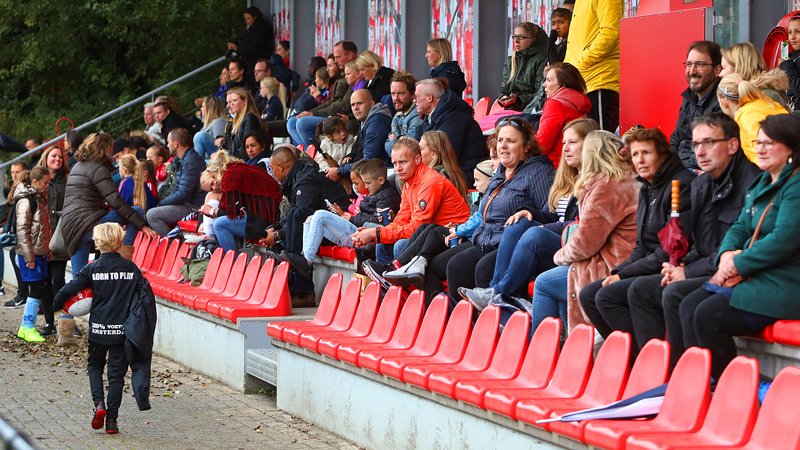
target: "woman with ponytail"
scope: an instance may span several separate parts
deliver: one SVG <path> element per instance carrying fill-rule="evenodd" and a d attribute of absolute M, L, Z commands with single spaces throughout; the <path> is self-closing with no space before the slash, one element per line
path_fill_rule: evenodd
<path fill-rule="evenodd" d="M 267 99 L 267 105 L 261 113 L 261 117 L 264 122 L 279 120 L 283 120 L 285 115 L 287 94 L 285 86 L 274 77 L 266 77 L 260 82 L 261 96 Z"/>

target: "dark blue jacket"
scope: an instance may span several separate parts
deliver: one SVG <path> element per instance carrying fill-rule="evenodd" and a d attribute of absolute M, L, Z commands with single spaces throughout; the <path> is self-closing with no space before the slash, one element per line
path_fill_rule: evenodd
<path fill-rule="evenodd" d="M 463 100 L 450 91 L 446 91 L 430 116 L 423 117 L 417 131 L 416 139 L 419 140 L 426 131 L 433 130 L 443 131 L 448 137 L 452 146 L 457 159 L 458 165 L 469 185 L 473 184 L 473 170 L 480 161 L 488 158 L 488 151 L 485 138 L 478 124 L 473 118 L 473 109 Z"/>
<path fill-rule="evenodd" d="M 264 110 L 262 110 L 262 114 L 266 114 L 266 116 L 263 120 L 266 122 L 277 120 L 283 120 L 284 114 L 283 105 L 277 95 L 273 95 L 267 102 L 266 106 Z"/>
<path fill-rule="evenodd" d="M 360 212 L 350 218 L 350 222 L 359 227 L 364 226 L 366 222 L 382 223 L 381 215 L 376 210 L 381 209 L 388 208 L 396 214 L 399 210 L 401 199 L 400 194 L 391 182 L 385 181 L 376 193 L 365 196 L 362 200 L 359 206 Z"/>
<path fill-rule="evenodd" d="M 296 72 L 286 67 L 283 59 L 280 55 L 274 54 L 270 56 L 270 61 L 273 65 L 273 76 L 285 86 L 288 92 L 295 92 L 299 89 L 300 83 L 300 75 Z"/>
<path fill-rule="evenodd" d="M 391 160 L 385 149 L 385 143 L 391 130 L 391 124 L 392 118 L 385 104 L 380 103 L 376 103 L 371 109 L 365 121 L 360 128 L 356 141 L 351 151 L 348 155 L 351 159 L 351 163 L 345 164 L 339 167 L 338 172 L 341 176 L 349 176 L 351 167 L 355 163 L 363 159 L 367 160 L 375 158 L 379 159 L 385 162 L 387 166 L 391 166 Z"/>
<path fill-rule="evenodd" d="M 438 67 L 431 68 L 430 73 L 430 78 L 442 77 L 446 78 L 449 84 L 449 88 L 457 97 L 461 98 L 466 87 L 465 76 L 457 61 L 442 62 Z"/>
<path fill-rule="evenodd" d="M 205 197 L 205 193 L 201 187 L 200 182 L 200 176 L 202 172 L 206 167 L 205 160 L 193 149 L 187 149 L 182 158 L 173 158 L 178 161 L 175 184 L 176 182 L 176 186 L 172 193 L 160 202 L 160 206 L 173 205 L 181 205 L 190 204 L 196 207 L 200 207 L 204 203 Z"/>

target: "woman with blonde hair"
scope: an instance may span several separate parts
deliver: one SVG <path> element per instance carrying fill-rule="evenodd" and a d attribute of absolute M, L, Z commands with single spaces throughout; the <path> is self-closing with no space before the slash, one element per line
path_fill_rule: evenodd
<path fill-rule="evenodd" d="M 427 49 L 425 55 L 427 62 L 431 68 L 430 73 L 430 78 L 434 78 L 441 77 L 446 78 L 449 84 L 449 89 L 457 96 L 461 98 L 466 86 L 465 75 L 461 69 L 457 61 L 453 61 L 451 44 L 446 38 L 437 38 L 427 42 Z"/>
<path fill-rule="evenodd" d="M 286 108 L 286 87 L 274 77 L 266 77 L 260 82 L 261 96 L 267 100 L 267 104 L 265 108 L 261 113 L 261 118 L 266 122 L 283 119 Z"/>
<path fill-rule="evenodd" d="M 226 135 L 226 141 L 228 149 L 232 155 L 244 160 L 247 156 L 245 148 L 245 138 L 252 132 L 258 129 L 268 133 L 267 127 L 261 119 L 252 95 L 249 91 L 241 87 L 236 87 L 228 90 L 227 97 L 228 112 L 234 116 L 230 133 Z"/>
<path fill-rule="evenodd" d="M 507 58 L 503 70 L 503 80 L 498 95 L 498 101 L 506 110 L 521 111 L 536 95 L 542 83 L 542 74 L 547 62 L 547 33 L 538 26 L 530 22 L 523 22 L 516 27 L 511 37 L 513 44 L 513 54 Z"/>
<path fill-rule="evenodd" d="M 383 58 L 379 55 L 369 50 L 366 50 L 360 54 L 356 61 L 357 65 L 363 74 L 365 82 L 365 88 L 371 92 L 374 102 L 379 103 L 384 96 L 390 94 L 391 79 L 395 70 L 383 66 Z"/>
<path fill-rule="evenodd" d="M 749 160 L 758 163 L 754 141 L 756 140 L 761 121 L 772 115 L 791 113 L 787 109 L 768 97 L 762 92 L 761 87 L 769 85 L 778 87 L 785 92 L 789 85 L 785 75 L 779 71 L 770 71 L 760 74 L 751 80 L 747 80 L 737 73 L 732 73 L 724 76 L 720 82 L 717 91 L 717 95 L 721 110 L 736 121 L 740 128 L 740 140 L 741 146 Z"/>
<path fill-rule="evenodd" d="M 450 180 L 467 203 L 469 205 L 468 187 L 461 170 L 458 166 L 454 151 L 446 134 L 438 130 L 425 132 L 422 136 L 419 143 L 422 157 L 422 162 L 427 166 L 432 168 L 440 173 Z"/>
<path fill-rule="evenodd" d="M 228 119 L 224 104 L 222 100 L 214 96 L 207 96 L 201 101 L 200 110 L 204 124 L 201 130 L 193 136 L 194 149 L 204 158 L 209 158 L 220 146 L 225 137 L 225 131 Z"/>
<path fill-rule="evenodd" d="M 740 74 L 743 80 L 752 80 L 768 71 L 767 65 L 763 57 L 755 45 L 750 42 L 744 42 L 733 45 L 732 47 L 722 50 L 721 64 L 723 69 L 720 73 L 720 78 L 732 73 Z M 759 87 L 765 95 L 786 108 L 787 106 L 788 97 L 781 78 L 784 76 L 779 69 L 773 69 L 774 77 L 768 80 L 762 80 L 762 86 Z M 774 86 L 770 81 L 775 82 Z"/>

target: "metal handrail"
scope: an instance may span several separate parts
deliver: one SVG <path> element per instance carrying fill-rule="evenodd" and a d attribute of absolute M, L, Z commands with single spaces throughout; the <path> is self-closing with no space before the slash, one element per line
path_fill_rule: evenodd
<path fill-rule="evenodd" d="M 170 82 L 163 85 L 127 103 L 75 128 L 74 131 L 79 131 L 129 108 L 134 105 L 150 98 L 155 94 L 169 87 L 187 79 L 227 59 L 223 56 Z M 44 143 L 6 162 L 0 164 L 0 170 L 12 164 L 18 160 L 29 156 L 44 148 L 52 145 L 65 138 L 66 133 L 59 136 Z"/>
<path fill-rule="evenodd" d="M 12 450 L 36 450 L 26 438 L 13 427 L 4 421 L 2 417 L 0 417 L 0 444 L 2 444 L 2 448 Z"/>

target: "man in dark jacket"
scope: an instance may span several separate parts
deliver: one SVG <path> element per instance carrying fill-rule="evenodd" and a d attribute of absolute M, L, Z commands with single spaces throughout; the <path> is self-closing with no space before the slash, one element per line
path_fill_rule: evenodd
<path fill-rule="evenodd" d="M 695 41 L 690 46 L 685 64 L 685 74 L 689 86 L 682 94 L 683 100 L 675 128 L 670 138 L 671 147 L 680 157 L 685 166 L 689 169 L 696 171 L 701 170 L 698 165 L 691 145 L 692 135 L 692 120 L 697 117 L 720 111 L 716 92 L 719 81 L 719 74 L 722 70 L 721 61 L 721 50 L 720 45 L 709 41 Z"/>
<path fill-rule="evenodd" d="M 192 147 L 192 139 L 188 131 L 184 129 L 175 129 L 168 136 L 168 144 L 170 155 L 174 158 L 173 162 L 177 161 L 176 186 L 172 193 L 161 201 L 158 207 L 148 210 L 146 214 L 147 220 L 151 227 L 161 236 L 166 236 L 171 229 L 170 225 L 175 223 L 191 213 L 194 208 L 199 208 L 204 202 L 205 193 L 202 189 L 200 183 L 200 175 L 206 166 L 205 161 Z"/>
<path fill-rule="evenodd" d="M 270 55 L 270 61 L 273 65 L 273 76 L 286 87 L 287 95 L 291 98 L 299 88 L 300 82 L 300 75 L 296 72 L 286 67 L 283 58 L 277 54 Z"/>
<path fill-rule="evenodd" d="M 171 110 L 171 108 L 167 102 L 159 102 L 154 107 L 154 113 L 156 120 L 161 126 L 160 134 L 164 140 L 171 131 L 180 128 L 190 130 L 191 126 L 186 119 Z M 162 144 L 166 144 L 166 142 L 162 142 Z"/>
<path fill-rule="evenodd" d="M 338 167 L 330 168 L 327 171 L 328 176 L 336 182 L 341 176 L 349 177 L 352 165 L 360 160 L 381 159 L 385 164 L 390 165 L 390 156 L 386 153 L 384 145 L 391 130 L 391 123 L 392 119 L 387 106 L 381 103 L 376 103 L 368 90 L 360 89 L 351 95 L 351 107 L 354 115 L 361 124 L 356 141 L 347 157 L 349 162 Z"/>
<path fill-rule="evenodd" d="M 443 131 L 449 139 L 454 151 L 459 167 L 462 171 L 466 181 L 471 186 L 474 182 L 473 171 L 477 164 L 488 157 L 488 150 L 486 146 L 485 139 L 478 124 L 474 119 L 472 108 L 464 101 L 456 96 L 453 92 L 445 90 L 439 81 L 432 79 L 421 80 L 417 85 L 415 97 L 419 114 L 423 116 L 421 123 L 417 129 L 416 138 L 418 142 L 425 131 L 436 130 Z"/>
<path fill-rule="evenodd" d="M 717 271 L 714 264 L 719 247 L 726 232 L 739 216 L 747 189 L 751 183 L 762 171 L 747 159 L 739 145 L 739 127 L 733 119 L 719 112 L 696 118 L 693 122 L 692 144 L 699 165 L 703 172 L 691 183 L 691 226 L 683 230 L 692 240 L 692 246 L 678 267 L 664 262 L 662 274 L 640 277 L 627 290 L 636 341 L 641 349 L 652 338 L 665 339 L 665 314 L 675 317 L 674 323 L 680 323 L 678 307 L 685 296 L 703 285 Z M 682 335 L 679 329 L 668 329 L 667 334 L 671 343 L 671 366 L 674 367 L 684 350 Z"/>

